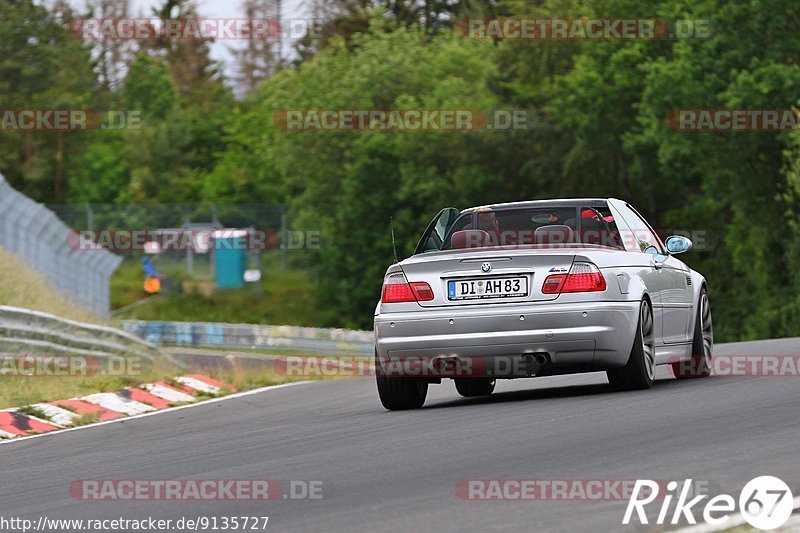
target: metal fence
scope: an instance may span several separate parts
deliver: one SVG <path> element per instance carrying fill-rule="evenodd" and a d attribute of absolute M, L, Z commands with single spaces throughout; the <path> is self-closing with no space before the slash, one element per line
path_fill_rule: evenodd
<path fill-rule="evenodd" d="M 66 294 L 75 302 L 101 317 L 108 317 L 110 304 L 109 278 L 122 260 L 106 250 L 72 246 L 71 231 L 52 211 L 15 190 L 0 174 L 0 246 L 19 255 L 29 265 L 44 276 L 55 289 Z"/>
<path fill-rule="evenodd" d="M 372 355 L 374 351 L 374 336 L 372 332 L 354 330 L 244 324 L 176 322 L 126 320 L 120 322 L 121 327 L 147 341 L 156 345 L 237 349 L 267 349 L 301 351 L 310 354 L 335 354 Z"/>

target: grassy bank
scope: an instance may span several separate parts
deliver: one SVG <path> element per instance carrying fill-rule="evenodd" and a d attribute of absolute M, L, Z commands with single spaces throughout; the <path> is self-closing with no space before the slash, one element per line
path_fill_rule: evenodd
<path fill-rule="evenodd" d="M 42 372 L 33 371 L 34 375 L 26 376 L 22 370 L 14 375 L 0 375 L 0 408 L 17 407 L 35 403 L 79 397 L 98 392 L 116 391 L 123 388 L 166 379 L 171 379 L 186 372 L 164 360 L 159 360 L 152 363 L 141 363 L 137 360 L 134 365 L 129 363 L 119 368 L 135 369 L 135 371 L 110 375 L 67 375 L 46 375 Z M 4 361 L 3 366 L 7 371 L 10 365 L 9 361 Z"/>
<path fill-rule="evenodd" d="M 51 313 L 61 317 L 86 322 L 100 323 L 99 318 L 82 308 L 54 289 L 44 277 L 25 263 L 16 255 L 0 248 L 0 305 L 7 305 Z"/>

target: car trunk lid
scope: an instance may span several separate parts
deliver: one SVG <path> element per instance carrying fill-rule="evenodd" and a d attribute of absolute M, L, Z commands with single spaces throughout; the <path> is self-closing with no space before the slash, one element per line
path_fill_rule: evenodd
<path fill-rule="evenodd" d="M 500 249 L 494 250 L 433 252 L 412 257 L 402 262 L 401 266 L 409 282 L 426 282 L 433 288 L 434 300 L 418 303 L 424 307 L 444 307 L 453 306 L 546 301 L 556 299 L 558 294 L 542 294 L 542 284 L 549 274 L 568 272 L 575 256 L 575 250 L 546 248 L 508 251 Z"/>

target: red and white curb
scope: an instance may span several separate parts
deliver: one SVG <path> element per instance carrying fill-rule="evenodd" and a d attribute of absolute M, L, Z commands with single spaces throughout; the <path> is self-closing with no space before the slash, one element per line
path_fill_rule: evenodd
<path fill-rule="evenodd" d="M 45 438 L 59 434 L 77 431 L 82 431 L 122 422 L 166 414 L 187 409 L 199 408 L 208 405 L 217 405 L 224 402 L 233 401 L 240 398 L 272 392 L 282 389 L 304 385 L 319 383 L 315 381 L 298 381 L 294 382 L 273 385 L 224 395 L 214 398 L 202 399 L 161 410 L 153 411 L 128 417 L 120 413 L 109 413 L 99 406 L 78 400 L 63 400 L 54 403 L 63 404 L 70 401 L 73 405 L 82 405 L 85 410 L 87 406 L 97 412 L 105 412 L 100 421 L 89 424 L 73 426 L 53 431 L 22 436 L 16 436 L 8 434 L 15 438 L 0 439 L 0 446 L 14 444 L 32 439 Z"/>
<path fill-rule="evenodd" d="M 83 416 L 89 416 L 95 418 L 100 421 L 108 421 L 124 417 L 124 414 L 107 410 L 99 406 L 80 399 L 69 399 L 50 402 L 50 404 L 70 411 L 76 415 L 73 418 L 73 422 L 77 419 Z"/>
<path fill-rule="evenodd" d="M 54 425 L 61 427 L 73 426 L 74 420 L 80 416 L 74 412 L 59 406 L 47 403 L 39 403 L 30 405 L 44 415 Z"/>
<path fill-rule="evenodd" d="M 51 431 L 59 428 L 37 417 L 20 412 L 14 409 L 0 411 L 0 429 L 6 434 L 14 435 L 10 438 Z"/>
<path fill-rule="evenodd" d="M 144 389 L 161 398 L 163 398 L 171 402 L 176 403 L 192 402 L 195 398 L 183 391 L 172 387 L 167 384 L 159 381 L 158 383 L 142 385 Z"/>
<path fill-rule="evenodd" d="M 187 387 L 209 394 L 215 395 L 219 393 L 225 385 L 220 382 L 200 375 L 189 375 L 176 378 L 177 381 Z"/>
<path fill-rule="evenodd" d="M 101 392 L 78 398 L 33 404 L 25 407 L 22 411 L 18 408 L 0 410 L 0 440 L 7 440 L 35 435 L 75 426 L 84 418 L 92 422 L 104 422 L 130 416 L 136 416 L 195 402 L 227 392 L 236 392 L 235 389 L 207 376 L 193 374 L 176 378 L 175 382 L 180 384 L 179 388 L 164 382 L 151 383 L 135 387 L 128 387 L 115 392 Z"/>

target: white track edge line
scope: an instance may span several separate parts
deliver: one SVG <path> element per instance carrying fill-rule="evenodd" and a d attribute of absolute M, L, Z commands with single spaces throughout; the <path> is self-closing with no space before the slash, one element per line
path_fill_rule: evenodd
<path fill-rule="evenodd" d="M 243 397 L 288 387 L 318 382 L 316 381 L 301 381 L 268 386 L 235 393 L 194 403 L 173 407 L 121 418 L 99 422 L 82 426 L 67 428 L 48 432 L 9 439 L 0 440 L 0 445 L 6 445 L 31 439 L 44 437 L 73 431 L 89 429 L 101 426 L 133 420 L 175 411 L 206 405 L 211 403 L 224 401 Z"/>

